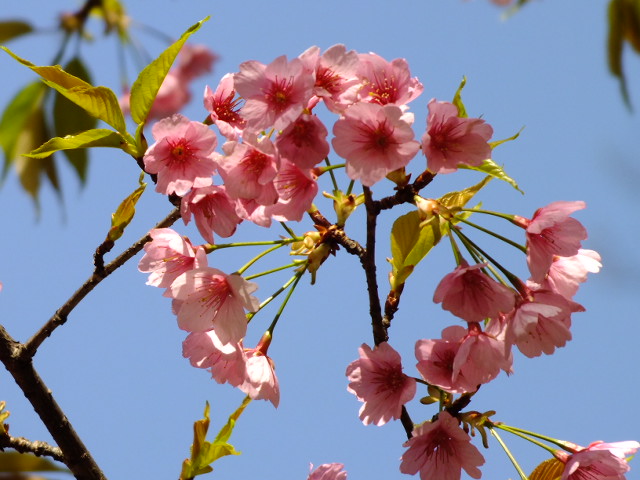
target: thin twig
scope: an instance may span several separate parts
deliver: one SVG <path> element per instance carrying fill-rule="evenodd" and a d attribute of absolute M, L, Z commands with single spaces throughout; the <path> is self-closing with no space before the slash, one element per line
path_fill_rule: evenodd
<path fill-rule="evenodd" d="M 45 456 L 50 457 L 59 462 L 64 462 L 64 457 L 61 449 L 42 441 L 31 441 L 23 437 L 13 437 L 9 435 L 2 435 L 0 432 L 0 450 L 7 448 L 13 449 L 20 453 L 31 453 L 37 456 Z"/>
<path fill-rule="evenodd" d="M 148 233 L 132 245 L 115 259 L 104 267 L 104 270 L 100 274 L 94 273 L 90 277 L 54 314 L 25 344 L 21 355 L 29 357 L 33 357 L 44 340 L 51 335 L 56 328 L 66 322 L 68 316 L 71 312 L 87 294 L 93 290 L 98 284 L 126 262 L 138 253 L 150 239 Z M 179 209 L 176 208 L 163 220 L 157 224 L 154 228 L 165 228 L 173 224 L 180 216 Z"/>

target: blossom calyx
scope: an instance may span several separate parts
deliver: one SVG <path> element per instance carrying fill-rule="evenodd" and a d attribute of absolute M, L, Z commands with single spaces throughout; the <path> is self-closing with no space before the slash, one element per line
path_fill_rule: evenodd
<path fill-rule="evenodd" d="M 327 198 L 333 199 L 333 204 L 337 217 L 336 225 L 343 228 L 348 218 L 358 205 L 364 204 L 364 194 L 357 195 L 351 194 L 345 195 L 341 190 L 336 190 L 332 196 L 323 191 L 323 195 Z"/>

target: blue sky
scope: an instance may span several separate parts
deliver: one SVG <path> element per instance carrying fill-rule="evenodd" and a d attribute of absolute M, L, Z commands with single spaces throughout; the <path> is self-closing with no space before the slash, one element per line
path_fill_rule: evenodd
<path fill-rule="evenodd" d="M 128 2 L 131 17 L 175 37 L 208 14 L 212 17 L 192 39 L 208 45 L 222 57 L 214 72 L 193 85 L 194 100 L 184 113 L 194 119 L 205 118 L 199 92 L 250 58 L 266 63 L 282 54 L 294 57 L 313 44 L 324 49 L 339 42 L 360 52 L 373 51 L 388 59 L 404 57 L 426 88 L 422 96 L 411 104 L 417 134 L 423 134 L 428 99 L 450 100 L 464 74 L 468 80 L 463 96 L 470 116 L 481 116 L 494 126 L 495 138 L 505 138 L 525 127 L 520 139 L 497 148 L 494 157 L 526 192 L 525 197 L 501 182 L 493 182 L 478 197 L 486 208 L 530 217 L 537 208 L 556 200 L 585 200 L 588 208 L 575 215 L 590 231 L 585 246 L 601 252 L 605 268 L 586 283 L 576 298 L 588 311 L 573 316 L 573 340 L 551 356 L 530 360 L 516 353 L 513 377 L 501 376 L 478 393 L 471 408 L 497 411 L 496 420 L 585 445 L 595 440 L 618 441 L 640 438 L 635 406 L 639 392 L 637 299 L 640 259 L 637 249 L 640 164 L 639 116 L 625 109 L 615 79 L 605 70 L 606 1 L 534 1 L 507 22 L 500 19 L 500 11 L 485 0 L 328 2 L 317 4 L 291 1 L 235 3 L 157 0 L 151 10 L 146 2 Z M 193 421 L 201 417 L 206 399 L 211 403 L 214 432 L 244 397 L 228 385 L 217 385 L 204 370 L 193 369 L 180 353 L 185 333 L 178 329 L 168 301 L 135 269 L 139 256 L 102 283 L 39 350 L 34 363 L 108 478 L 176 478 L 191 443 Z M 398 471 L 404 433 L 398 421 L 381 427 L 363 426 L 357 416 L 360 405 L 346 390 L 344 372 L 362 343 L 372 343 L 362 271 L 356 258 L 340 255 L 325 262 L 313 287 L 304 279 L 277 329 L 270 352 L 276 363 L 283 396 L 277 411 L 267 402 L 253 402 L 240 420 L 231 441 L 243 455 L 218 461 L 211 478 L 305 479 L 309 463 L 343 462 L 351 478 L 409 478 Z M 138 168 L 130 157 L 111 150 L 93 153 L 88 184 L 83 190 L 66 166 L 61 167 L 65 196 L 63 208 L 48 187 L 42 193 L 42 217 L 37 220 L 30 202 L 11 174 L 0 191 L 5 214 L 0 263 L 0 321 L 16 339 L 27 340 L 91 273 L 93 251 L 106 235 L 113 210 L 137 186 Z M 404 292 L 401 307 L 390 331 L 392 345 L 403 355 L 406 374 L 416 375 L 413 347 L 418 338 L 437 338 L 442 328 L 457 321 L 431 302 L 434 286 L 455 265 L 445 243 L 422 262 Z M 12 434 L 36 440 L 50 438 L 9 376 L 4 371 L 0 375 L 0 400 L 7 400 Z M 119 89 L 115 40 L 103 38 L 94 23 L 95 41 L 79 48 L 97 83 Z M 123 250 L 168 213 L 170 205 L 150 187 L 140 201 L 136 217 L 113 252 Z M 28 18 L 41 27 L 53 27 L 59 7 L 74 8 L 77 2 L 25 1 L 3 5 L 2 18 Z M 60 38 L 50 32 L 10 43 L 15 52 L 39 65 L 50 62 Z M 33 74 L 6 55 L 0 55 L 0 103 L 2 107 Z M 484 456 L 483 478 L 513 479 L 518 475 L 494 442 Z M 468 173 L 439 177 L 424 194 L 432 197 L 473 184 L 480 178 Z M 388 233 L 392 221 L 408 208 L 381 217 L 378 248 L 380 284 L 386 286 L 385 256 L 389 256 Z M 505 438 L 527 472 L 546 457 L 544 452 L 516 438 Z M 625 63 L 632 99 L 640 109 L 640 59 L 626 51 Z M 244 264 L 246 253 L 225 251 L 210 258 L 210 264 L 229 272 Z M 155 56 L 166 46 L 141 29 L 133 29 L 135 37 Z M 518 273 L 527 275 L 523 257 L 503 248 L 497 254 Z M 238 239 L 270 239 L 280 233 L 242 225 Z M 256 341 L 272 319 L 272 311 L 252 321 L 248 342 Z M 285 274 L 260 284 L 259 298 L 265 298 L 289 277 Z M 435 412 L 414 402 L 408 407 L 414 421 L 424 421 Z M 361 211 L 348 226 L 348 233 L 364 242 Z M 196 229 L 176 224 L 181 232 L 198 240 Z M 634 465 L 627 479 L 640 479 L 639 469 Z M 295 231 L 308 231 L 312 225 L 305 220 Z M 319 201 L 319 208 L 328 213 L 331 205 Z"/>

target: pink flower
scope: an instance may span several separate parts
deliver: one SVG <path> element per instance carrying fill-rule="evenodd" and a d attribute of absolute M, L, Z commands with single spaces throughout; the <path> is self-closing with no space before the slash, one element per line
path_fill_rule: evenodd
<path fill-rule="evenodd" d="M 555 256 L 572 256 L 577 254 L 581 245 L 581 241 L 587 238 L 587 232 L 583 225 L 577 220 L 568 216 L 575 211 L 585 208 L 585 203 L 581 201 L 568 202 L 564 201 L 557 201 L 537 210 L 531 220 L 517 216 L 513 220 L 526 229 L 527 247 L 527 262 L 534 282 L 541 283 L 548 272 Z"/>
<path fill-rule="evenodd" d="M 150 273 L 147 284 L 162 288 L 168 288 L 176 278 L 186 271 L 207 266 L 207 258 L 203 247 L 194 248 L 186 237 L 181 236 L 173 230 L 168 228 L 154 229 L 149 232 L 152 240 L 144 245 L 145 254 L 137 265 L 140 272 Z"/>
<path fill-rule="evenodd" d="M 253 399 L 257 399 L 270 400 L 276 409 L 279 404 L 280 395 L 279 384 L 278 380 L 275 374 L 275 366 L 273 360 L 267 356 L 267 352 L 271 339 L 271 334 L 267 331 L 261 339 L 255 349 L 244 349 L 246 360 L 245 365 L 246 369 L 245 380 L 238 388 Z"/>
<path fill-rule="evenodd" d="M 360 418 L 366 426 L 372 423 L 378 426 L 383 425 L 392 419 L 400 418 L 403 405 L 408 402 L 415 396 L 416 388 L 416 383 L 414 379 L 402 373 L 401 357 L 388 343 L 383 342 L 373 350 L 364 343 L 359 349 L 360 358 L 351 363 L 347 368 L 346 374 L 350 382 L 346 390 L 356 395 L 358 399 L 364 403 L 359 412 Z"/>
<path fill-rule="evenodd" d="M 625 458 L 634 454 L 640 447 L 640 443 L 633 441 L 606 443 L 599 441 L 591 444 L 586 448 L 578 447 L 578 451 L 569 456 L 564 452 L 558 452 L 557 457 L 566 464 L 562 474 L 561 480 L 625 480 L 625 473 L 631 469 Z"/>
<path fill-rule="evenodd" d="M 258 288 L 255 283 L 246 281 L 238 274 L 225 275 L 222 271 L 209 267 L 188 271 L 179 276 L 170 286 L 170 296 L 179 302 L 179 310 L 177 308 L 178 324 L 181 329 L 193 332 L 201 332 L 215 329 L 217 336 L 223 344 L 239 342 L 246 334 L 247 324 L 245 309 L 251 312 L 257 311 L 259 304 L 259 300 L 250 294 Z"/>
<path fill-rule="evenodd" d="M 217 157 L 217 162 L 219 166 L 219 172 L 224 182 L 228 195 L 234 199 L 242 199 L 253 200 L 261 205 L 271 205 L 277 203 L 278 195 L 273 183 L 279 167 L 279 158 L 272 142 L 266 138 L 259 140 L 254 137 L 243 138 L 244 143 L 239 143 L 234 141 L 226 142 L 222 148 L 226 155 Z"/>
<path fill-rule="evenodd" d="M 235 343 L 222 344 L 214 330 L 203 332 L 191 332 L 183 342 L 183 357 L 188 358 L 192 366 L 199 368 L 205 368 L 210 369 L 212 376 L 217 383 L 228 383 L 235 387 L 241 385 L 245 379 L 245 356 L 241 344 Z"/>
<path fill-rule="evenodd" d="M 452 326 L 445 328 L 442 332 L 442 339 L 432 340 L 423 339 L 416 342 L 415 354 L 418 361 L 417 368 L 421 375 L 428 383 L 438 386 L 444 390 L 454 393 L 475 392 L 480 384 L 485 384 L 494 379 L 499 373 L 501 369 L 510 374 L 512 363 L 512 355 L 503 338 L 482 331 L 478 323 L 470 323 L 468 330 L 459 326 Z"/>
<path fill-rule="evenodd" d="M 424 88 L 417 78 L 411 76 L 409 68 L 405 59 L 396 59 L 390 62 L 373 53 L 359 55 L 360 60 L 358 73 L 362 86 L 358 93 L 359 101 L 375 103 L 381 105 L 406 105 L 420 95 Z"/>
<path fill-rule="evenodd" d="M 292 123 L 280 134 L 275 142 L 281 157 L 288 160 L 303 169 L 313 168 L 317 164 L 326 158 L 329 153 L 330 149 L 329 145 L 326 139 L 328 133 L 326 128 L 322 122 L 314 115 L 303 113 L 296 121 Z"/>
<path fill-rule="evenodd" d="M 158 174 L 156 192 L 168 195 L 174 193 L 181 196 L 187 193 L 189 189 L 210 186 L 212 182 L 212 176 L 215 172 L 216 164 L 213 160 L 213 155 L 217 142 L 215 133 L 202 123 L 190 121 L 179 113 L 155 123 L 152 129 L 153 136 L 156 141 L 147 151 L 144 156 L 145 169 L 149 173 Z"/>
<path fill-rule="evenodd" d="M 509 343 L 515 344 L 524 355 L 530 358 L 539 356 L 543 353 L 549 355 L 553 353 L 556 347 L 562 347 L 572 338 L 570 330 L 571 322 L 571 313 L 585 310 L 582 306 L 565 298 L 560 294 L 547 290 L 536 288 L 532 283 L 527 290 L 527 298 L 523 299 L 512 312 L 504 317 L 507 324 L 506 338 Z"/>
<path fill-rule="evenodd" d="M 602 266 L 600 256 L 597 252 L 590 250 L 580 249 L 576 255 L 568 257 L 554 256 L 552 263 L 544 283 L 547 288 L 562 295 L 567 299 L 571 299 L 576 293 L 580 284 L 586 281 L 588 273 L 597 273 Z"/>
<path fill-rule="evenodd" d="M 342 469 L 344 469 L 344 465 L 340 463 L 333 463 L 331 464 L 324 464 L 317 467 L 315 471 L 313 471 L 313 464 L 310 464 L 310 473 L 307 480 L 347 480 L 347 472 Z"/>
<path fill-rule="evenodd" d="M 234 202 L 227 194 L 224 186 L 211 186 L 194 189 L 181 199 L 181 215 L 185 225 L 190 222 L 192 214 L 195 218 L 195 222 L 200 233 L 205 240 L 212 244 L 214 243 L 213 232 L 224 238 L 230 237 L 235 232 L 237 225 L 243 221 L 236 215 Z"/>
<path fill-rule="evenodd" d="M 318 191 L 318 188 L 315 175 L 309 170 L 304 171 L 292 163 L 283 160 L 279 171 L 274 180 L 274 185 L 279 196 L 279 202 L 267 209 L 268 213 L 277 221 L 301 221 L 304 214 L 311 206 Z"/>
<path fill-rule="evenodd" d="M 357 101 L 358 90 L 361 86 L 361 80 L 356 76 L 359 63 L 359 57 L 356 51 L 347 51 L 344 45 L 338 44 L 329 48 L 320 56 L 320 49 L 315 46 L 310 48 L 299 56 L 307 69 L 315 74 L 315 81 L 314 92 L 316 96 L 322 99 L 329 110 L 335 113 L 341 113 L 349 106 Z"/>
<path fill-rule="evenodd" d="M 237 200 L 236 205 L 236 214 L 242 219 L 250 221 L 257 225 L 266 228 L 270 228 L 272 221 L 272 217 L 270 211 L 276 204 L 269 206 L 261 205 L 252 199 L 241 199 L 243 198 Z"/>
<path fill-rule="evenodd" d="M 207 86 L 205 87 L 204 102 L 204 106 L 210 113 L 210 117 L 213 122 L 218 128 L 223 136 L 230 140 L 236 140 L 246 126 L 246 122 L 239 112 L 241 99 L 236 98 L 236 93 L 234 89 L 233 74 L 226 74 L 221 80 L 215 92 L 214 92 Z"/>
<path fill-rule="evenodd" d="M 402 473 L 414 475 L 419 472 L 421 480 L 460 480 L 462 468 L 470 476 L 477 479 L 481 477 L 481 471 L 477 468 L 484 464 L 484 459 L 476 447 L 471 444 L 471 438 L 458 426 L 458 421 L 447 412 L 442 410 L 435 422 L 426 422 L 414 429 L 412 438 L 403 445 L 409 449 L 402 455 L 400 469 Z"/>
<path fill-rule="evenodd" d="M 493 134 L 493 128 L 480 119 L 460 117 L 456 106 L 448 102 L 438 102 L 433 98 L 428 105 L 429 112 L 427 120 L 427 130 L 422 138 L 422 150 L 426 157 L 429 170 L 435 173 L 450 173 L 456 171 L 459 165 L 480 166 L 484 160 L 491 158 L 491 146 L 487 143 Z"/>
<path fill-rule="evenodd" d="M 245 99 L 245 103 L 240 112 L 247 122 L 247 127 L 255 132 L 272 126 L 277 130 L 282 130 L 299 117 L 313 93 L 314 78 L 312 74 L 304 70 L 302 61 L 298 59 L 287 61 L 286 56 L 281 56 L 268 65 L 255 61 L 248 61 L 240 64 L 240 72 L 234 75 L 234 83 L 236 91 Z"/>
<path fill-rule="evenodd" d="M 188 89 L 188 83 L 173 70 L 169 71 L 160 87 L 148 116 L 148 120 L 160 119 L 177 113 L 191 100 L 191 94 Z M 125 113 L 130 113 L 130 90 L 126 88 L 119 100 L 120 106 Z"/>
<path fill-rule="evenodd" d="M 185 82 L 189 82 L 212 71 L 213 63 L 218 60 L 217 55 L 204 45 L 196 45 L 184 44 L 178 57 L 178 65 L 175 70 L 179 77 Z"/>
<path fill-rule="evenodd" d="M 346 159 L 346 173 L 352 179 L 361 181 L 363 185 L 370 186 L 382 179 L 389 173 L 407 165 L 419 149 L 419 144 L 414 139 L 414 135 L 409 118 L 398 106 L 392 105 L 381 106 L 376 104 L 359 103 L 348 108 L 342 117 L 334 124 L 332 144 L 337 154 Z"/>
<path fill-rule="evenodd" d="M 480 322 L 487 318 L 495 318 L 500 313 L 507 313 L 512 310 L 515 304 L 515 294 L 511 289 L 495 281 L 481 270 L 488 265 L 486 263 L 470 266 L 465 261 L 452 272 L 445 276 L 436 289 L 434 295 L 434 303 L 442 303 L 442 308 L 469 322 Z"/>

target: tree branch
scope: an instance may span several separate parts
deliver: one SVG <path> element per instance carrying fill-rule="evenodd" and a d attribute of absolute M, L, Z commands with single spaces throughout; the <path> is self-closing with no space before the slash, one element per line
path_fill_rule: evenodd
<path fill-rule="evenodd" d="M 31 453 L 37 456 L 46 456 L 58 461 L 64 463 L 64 457 L 61 449 L 42 441 L 31 441 L 23 437 L 13 437 L 7 434 L 3 435 L 0 432 L 0 450 L 7 448 L 13 449 L 20 453 Z"/>
<path fill-rule="evenodd" d="M 89 292 L 91 292 L 98 284 L 139 252 L 143 248 L 144 244 L 152 239 L 147 234 L 132 245 L 115 259 L 104 267 L 101 272 L 94 272 L 91 276 L 54 314 L 29 341 L 27 341 L 21 354 L 30 358 L 34 356 L 37 350 L 44 340 L 51 335 L 54 330 L 65 323 L 69 314 Z M 167 217 L 157 224 L 154 228 L 165 228 L 173 224 L 180 216 L 179 209 L 175 208 Z"/>

